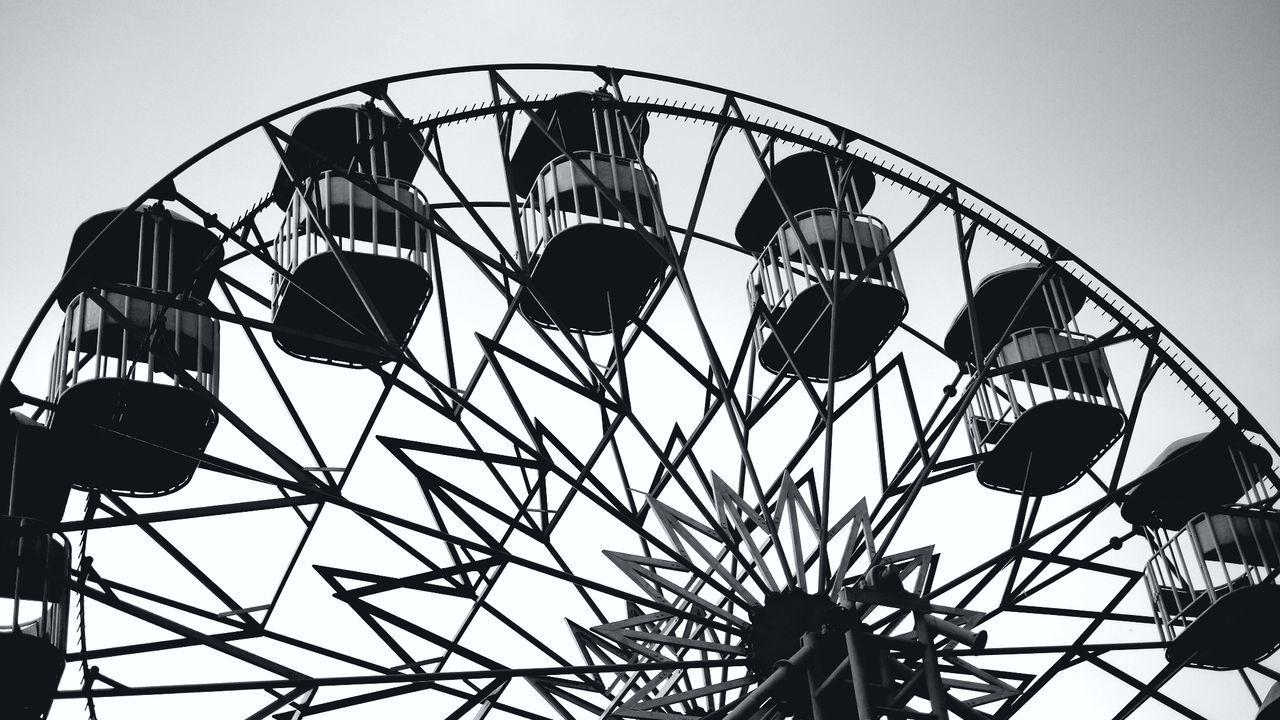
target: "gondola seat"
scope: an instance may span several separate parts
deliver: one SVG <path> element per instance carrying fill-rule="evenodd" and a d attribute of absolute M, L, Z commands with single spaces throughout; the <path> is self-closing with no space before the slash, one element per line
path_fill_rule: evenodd
<path fill-rule="evenodd" d="M 618 208 L 622 208 L 643 226 L 655 226 L 655 206 L 652 181 L 647 179 L 645 169 L 631 160 L 594 153 L 580 152 L 571 157 L 563 156 L 551 161 L 539 176 L 539 187 L 535 195 L 541 204 L 535 208 L 543 213 L 553 210 L 605 220 L 622 220 L 625 216 Z"/>
<path fill-rule="evenodd" d="M 793 222 L 781 226 L 774 241 L 789 260 L 795 263 L 808 263 L 832 271 L 856 275 L 871 267 L 868 277 L 877 281 L 893 283 L 894 279 L 891 255 L 872 266 L 881 253 L 885 253 L 891 241 L 887 227 L 875 217 L 864 215 L 852 215 L 827 208 L 801 213 Z"/>

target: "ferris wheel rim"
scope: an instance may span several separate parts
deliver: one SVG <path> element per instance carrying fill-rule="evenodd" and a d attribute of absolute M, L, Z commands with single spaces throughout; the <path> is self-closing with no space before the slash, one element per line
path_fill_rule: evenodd
<path fill-rule="evenodd" d="M 1280 457 L 1280 442 L 1262 427 L 1240 399 L 1182 342 L 1142 306 L 1076 254 L 1011 211 L 967 185 L 908 154 L 851 129 L 784 104 L 717 85 L 661 73 L 626 68 L 570 63 L 489 63 L 436 68 L 395 74 L 353 84 L 311 97 L 264 116 L 216 140 L 169 171 L 118 212 L 117 217 L 143 205 L 158 189 L 170 185 L 183 173 L 232 142 L 280 118 L 348 94 L 360 92 L 376 97 L 371 91 L 387 92 L 391 85 L 429 78 L 509 71 L 556 71 L 594 74 L 602 79 L 632 76 L 720 94 L 758 104 L 828 128 L 834 134 L 848 133 L 849 139 L 861 141 L 925 171 L 944 184 L 943 192 L 949 189 L 967 194 L 1023 228 L 1052 248 L 1061 248 L 1081 270 L 1115 296 L 1117 303 L 1106 301 L 1096 292 L 1092 298 L 1102 306 L 1117 310 L 1112 317 L 1128 317 L 1119 304 L 1126 306 L 1173 345 L 1174 351 L 1183 357 L 1201 377 L 1197 378 L 1172 355 L 1164 365 L 1174 374 L 1177 381 L 1197 396 L 1200 402 L 1218 418 L 1260 435 L 1275 453 Z M 0 377 L 0 387 L 11 387 L 15 373 L 39 327 L 56 302 L 57 288 L 71 268 L 69 264 L 37 311 Z M 776 125 L 746 122 L 754 130 L 782 134 Z M 503 111 L 503 107 L 488 107 L 478 116 L 487 116 Z M 984 217 L 980 209 L 967 207 L 977 220 Z M 666 111 L 678 115 L 689 113 L 670 105 Z M 1062 268 L 1056 259 L 1031 255 L 1042 261 L 1047 260 Z M 840 149 L 825 143 L 815 149 Z M 270 199 L 265 199 L 252 209 L 258 211 Z M 643 104 L 632 101 L 620 101 L 626 105 Z M 414 127 L 435 124 L 427 120 Z M 1221 394 L 1221 399 L 1214 398 L 1214 390 Z M 966 204 L 957 197 L 957 205 Z"/>
<path fill-rule="evenodd" d="M 655 74 L 582 65 L 534 64 L 512 64 L 504 65 L 463 66 L 394 76 L 355 85 L 318 96 L 267 116 L 218 141 L 173 170 L 123 211 L 138 207 L 151 196 L 154 188 L 171 183 L 188 169 L 234 140 L 291 113 L 316 106 L 330 99 L 378 85 L 389 85 L 425 78 L 459 74 L 511 70 L 599 72 L 603 70 L 623 76 L 632 75 L 730 95 L 825 124 L 829 124 L 814 117 L 774 103 L 709 85 Z M 916 167 L 927 170 L 947 184 L 939 194 L 949 189 L 954 193 L 954 209 L 957 214 L 963 209 L 971 210 L 974 218 L 982 217 L 980 209 L 966 206 L 958 193 L 964 192 L 1017 223 L 1051 247 L 1060 247 L 1057 243 L 967 187 L 897 151 L 858 134 L 858 139 L 899 158 L 911 161 Z M 1161 335 L 1171 340 L 1184 354 L 1234 405 L 1239 416 L 1235 421 L 1244 426 L 1247 411 L 1206 368 L 1153 318 L 1130 300 L 1117 288 L 1072 253 L 1068 258 L 1086 273 L 1088 277 L 1101 283 L 1129 307 L 1139 313 L 1148 324 L 1158 329 Z M 11 361 L 4 378 L 6 384 L 11 382 L 13 374 L 37 328 L 52 308 L 53 293 L 33 323 L 19 350 Z M 1200 399 L 1220 417 L 1229 419 L 1230 410 L 1217 403 L 1211 404 L 1203 399 L 1211 395 L 1210 390 L 1190 378 L 1174 374 L 1180 382 L 1203 395 Z M 675 116 L 691 116 L 678 107 L 661 105 L 661 101 L 651 103 L 646 102 L 618 101 L 620 106 L 641 106 Z M 490 115 L 517 107 L 531 107 L 542 101 L 535 101 L 517 105 L 505 105 L 467 112 L 477 117 Z M 781 137 L 785 134 L 776 127 L 742 118 L 743 128 L 774 133 L 774 137 Z M 1100 295 L 1094 295 L 1094 301 L 1115 317 L 1125 314 L 1120 306 L 1104 301 Z M 1014 245 L 1019 251 L 1063 267 L 1055 257 L 1028 253 L 1023 246 Z M 1258 427 L 1255 431 L 1265 437 L 1273 449 L 1280 451 L 1274 440 Z M 839 148 L 822 144 L 814 146 L 856 157 Z M 414 124 L 416 128 L 429 124 L 445 124 L 444 122 L 425 121 Z M 1144 345 L 1151 346 L 1155 339 L 1140 337 Z"/>

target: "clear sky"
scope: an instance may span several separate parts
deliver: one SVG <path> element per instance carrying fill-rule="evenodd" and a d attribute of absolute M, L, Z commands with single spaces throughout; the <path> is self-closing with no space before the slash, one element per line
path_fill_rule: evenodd
<path fill-rule="evenodd" d="M 0 273 L 8 305 L 0 317 L 0 356 L 6 357 L 61 269 L 71 232 L 87 215 L 127 203 L 160 175 L 207 144 L 262 115 L 329 89 L 388 74 L 478 62 L 558 61 L 631 67 L 709 81 L 830 117 L 955 176 L 1070 247 L 1172 329 L 1273 431 L 1280 427 L 1280 388 L 1273 359 L 1280 353 L 1280 247 L 1274 209 L 1280 186 L 1280 5 L 1272 2 L 974 2 L 952 3 L 894 2 L 542 2 L 253 2 L 11 3 L 0 14 L 0 81 L 7 111 L 0 115 L 0 147 L 7 171 L 0 181 L 0 228 L 4 250 Z"/>
<path fill-rule="evenodd" d="M 0 79 L 6 110 L 0 114 L 0 282 L 8 306 L 0 314 L 0 359 L 5 361 L 61 271 L 73 229 L 89 215 L 126 204 L 168 170 L 225 134 L 289 104 L 371 78 L 423 69 L 490 62 L 569 62 L 641 69 L 709 82 L 790 105 L 859 130 L 964 182 L 1069 247 L 1166 325 L 1235 392 L 1273 434 L 1280 433 L 1280 385 L 1275 375 L 1280 346 L 1280 235 L 1276 221 L 1280 168 L 1280 2 L 1111 2 L 669 2 L 279 2 L 8 3 L 0 11 Z M 262 190 L 267 180 L 254 174 L 243 182 Z M 30 350 L 42 360 L 51 349 L 41 344 Z"/>

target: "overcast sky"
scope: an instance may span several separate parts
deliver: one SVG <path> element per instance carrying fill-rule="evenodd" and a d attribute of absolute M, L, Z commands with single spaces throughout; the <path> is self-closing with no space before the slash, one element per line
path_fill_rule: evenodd
<path fill-rule="evenodd" d="M 472 3 L 400 2 L 12 3 L 0 23 L 0 60 L 7 111 L 0 115 L 0 151 L 5 159 L 0 206 L 4 251 L 0 274 L 8 304 L 0 319 L 0 354 L 6 358 L 61 269 L 72 230 L 89 214 L 125 204 L 173 166 L 223 135 L 269 112 L 330 89 L 393 73 L 482 62 L 564 61 L 638 68 L 707 81 L 804 109 L 859 130 L 964 181 L 1074 250 L 1170 328 L 1274 431 L 1280 424 L 1280 387 L 1274 371 L 1280 333 L 1274 310 L 1280 297 L 1280 253 L 1274 216 L 1280 189 L 1280 3 L 1123 2 L 1020 3 L 712 2 L 579 3 L 544 1 Z"/>
<path fill-rule="evenodd" d="M 1280 235 L 1275 221 L 1280 170 L 1280 3 L 1106 2 L 642 2 L 248 2 L 10 3 L 0 12 L 0 74 L 6 111 L 1 113 L 0 282 L 8 306 L 0 314 L 0 359 L 6 360 L 59 275 L 74 227 L 93 213 L 125 205 L 173 167 L 219 138 L 273 111 L 330 90 L 382 76 L 433 68 L 492 62 L 570 62 L 640 69 L 708 82 L 776 101 L 844 124 L 957 178 L 1070 248 L 1168 327 L 1235 392 L 1272 433 L 1280 432 L 1280 319 Z M 270 179 L 254 175 L 243 182 L 262 190 Z M 52 349 L 40 344 L 29 351 L 41 362 Z"/>

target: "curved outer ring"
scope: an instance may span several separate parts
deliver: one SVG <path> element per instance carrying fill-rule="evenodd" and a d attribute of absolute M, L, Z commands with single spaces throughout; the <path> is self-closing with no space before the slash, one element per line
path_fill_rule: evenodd
<path fill-rule="evenodd" d="M 154 189 L 165 186 L 195 164 L 231 142 L 286 115 L 357 91 L 381 98 L 391 84 L 432 77 L 506 71 L 561 71 L 591 73 L 608 82 L 630 76 L 723 95 L 759 105 L 826 128 L 845 145 L 857 141 L 887 155 L 892 162 L 865 156 L 883 176 L 923 196 L 937 196 L 939 205 L 962 214 L 995 236 L 1038 261 L 1055 264 L 1085 283 L 1087 296 L 1130 331 L 1139 331 L 1138 320 L 1157 331 L 1158 338 L 1138 337 L 1217 419 L 1259 434 L 1279 457 L 1280 446 L 1259 424 L 1238 399 L 1189 350 L 1132 299 L 1064 247 L 1001 206 L 932 167 L 857 132 L 784 105 L 717 86 L 656 73 L 600 66 L 556 63 L 505 63 L 451 67 L 394 75 L 338 89 L 286 107 L 232 132 L 181 163 L 122 210 L 118 217 L 151 197 Z M 735 117 L 703 107 L 646 98 L 644 102 L 624 101 L 620 104 L 650 112 L 695 120 L 716 122 L 769 134 L 785 142 L 847 157 L 857 155 L 788 126 L 744 116 Z M 418 128 L 473 119 L 504 111 L 532 109 L 546 101 L 500 104 L 485 103 L 434 115 L 414 125 Z M 0 381 L 0 386 L 8 386 L 34 335 L 56 299 L 52 290 L 20 341 Z M 1083 273 L 1064 267 L 1059 260 L 1072 260 Z M 243 217 L 253 216 L 268 196 Z M 76 266 L 70 262 L 64 274 Z"/>

